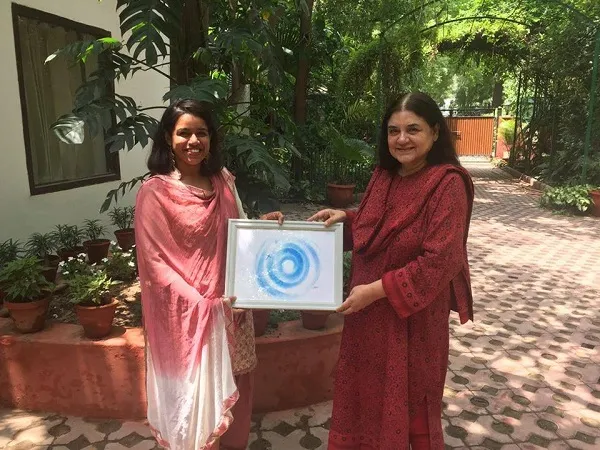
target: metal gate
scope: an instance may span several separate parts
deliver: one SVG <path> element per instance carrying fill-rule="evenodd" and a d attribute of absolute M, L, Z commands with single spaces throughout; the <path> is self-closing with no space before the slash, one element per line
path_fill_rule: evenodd
<path fill-rule="evenodd" d="M 469 116 L 469 117 L 457 116 L 445 118 L 452 133 L 457 152 L 459 156 L 491 156 L 493 152 L 494 131 L 496 118 L 488 116 L 480 117 Z"/>

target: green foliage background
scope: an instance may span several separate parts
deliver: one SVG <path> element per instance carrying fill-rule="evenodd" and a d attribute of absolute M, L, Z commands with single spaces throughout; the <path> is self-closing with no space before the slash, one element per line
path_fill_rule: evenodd
<path fill-rule="evenodd" d="M 179 97 L 193 97 L 212 105 L 218 113 L 228 165 L 236 173 L 244 202 L 254 215 L 277 207 L 277 200 L 295 198 L 322 200 L 326 182 L 350 177 L 362 190 L 371 175 L 380 118 L 387 104 L 399 93 L 414 90 L 428 91 L 443 107 L 456 109 L 503 107 L 503 113 L 516 116 L 517 134 L 510 164 L 553 183 L 578 184 L 583 162 L 583 142 L 590 89 L 594 38 L 600 26 L 600 3 L 595 0 L 429 0 L 317 0 L 117 0 L 123 40 L 109 38 L 73 44 L 48 58 L 65 57 L 81 65 L 96 55 L 101 65 L 79 90 L 72 114 L 57 119 L 53 129 L 61 139 L 75 144 L 85 139 L 84 130 L 104 134 L 113 151 L 127 151 L 147 145 L 157 120 L 149 112 Z M 112 81 L 134 76 L 138 71 L 152 71 L 167 78 L 172 89 L 164 93 L 164 104 L 140 108 L 135 99 L 112 93 Z M 589 177 L 591 184 L 600 185 L 600 104 L 596 106 Z M 144 174 L 108 194 L 103 210 L 138 183 Z"/>

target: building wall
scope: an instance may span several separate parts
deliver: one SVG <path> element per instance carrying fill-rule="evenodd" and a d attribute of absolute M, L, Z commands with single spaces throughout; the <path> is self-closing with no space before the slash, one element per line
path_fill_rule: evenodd
<path fill-rule="evenodd" d="M 107 214 L 100 215 L 98 211 L 108 191 L 118 186 L 119 182 L 110 182 L 42 195 L 30 196 L 26 159 L 13 30 L 11 4 L 10 0 L 1 0 L 0 5 L 0 59 L 3 65 L 0 75 L 0 143 L 0 242 L 10 238 L 24 241 L 33 232 L 49 232 L 59 223 L 80 225 L 85 219 L 100 219 L 108 225 Z M 116 0 L 76 0 L 16 0 L 15 3 L 64 17 L 78 22 L 108 30 L 117 38 L 121 37 L 117 15 L 115 11 Z M 131 96 L 142 106 L 160 105 L 162 95 L 168 87 L 168 83 L 161 75 L 148 72 L 138 72 L 134 78 L 118 84 L 115 90 L 121 94 Z M 142 149 L 138 147 L 129 152 L 120 152 L 121 180 L 127 181 L 146 172 L 145 163 L 148 149 Z M 135 202 L 135 191 L 131 191 L 124 199 L 119 201 L 119 205 L 129 205 Z"/>

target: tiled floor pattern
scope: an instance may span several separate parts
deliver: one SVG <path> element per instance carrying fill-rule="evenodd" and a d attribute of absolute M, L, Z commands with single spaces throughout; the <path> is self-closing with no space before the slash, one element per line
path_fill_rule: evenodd
<path fill-rule="evenodd" d="M 451 357 L 445 393 L 443 421 L 447 448 L 494 449 L 600 449 L 600 219 L 574 218 L 554 215 L 537 207 L 536 193 L 485 163 L 472 162 L 467 165 L 474 178 L 477 195 L 469 242 L 476 310 L 476 322 L 462 326 L 452 317 Z M 144 424 L 113 421 L 94 421 L 48 414 L 33 414 L 6 410 L 0 412 L 0 448 L 23 449 L 152 449 L 156 446 Z M 326 449 L 331 403 L 325 403 L 308 408 L 256 416 L 248 447 L 253 450 Z M 287 219 L 305 218 L 290 211 Z"/>

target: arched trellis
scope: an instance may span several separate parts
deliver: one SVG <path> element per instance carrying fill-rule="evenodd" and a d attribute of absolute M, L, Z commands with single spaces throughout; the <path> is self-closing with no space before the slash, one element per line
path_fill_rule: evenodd
<path fill-rule="evenodd" d="M 584 151 L 581 178 L 582 185 L 587 183 L 587 176 L 591 147 L 592 134 L 594 123 L 595 104 L 598 85 L 598 78 L 600 55 L 600 23 L 580 11 L 575 7 L 561 0 L 546 0 L 550 3 L 553 3 L 564 8 L 580 17 L 596 29 L 593 62 L 592 76 L 588 106 L 586 130 L 585 134 Z M 421 30 L 422 33 L 448 24 L 471 20 L 487 20 L 502 21 L 522 25 L 530 28 L 531 24 L 510 18 L 488 15 L 482 15 L 478 16 L 473 16 L 457 18 L 434 24 Z M 383 49 L 383 41 L 387 32 L 402 21 L 430 6 L 441 2 L 445 0 L 431 0 L 400 16 L 385 27 L 379 35 L 381 45 L 379 47 Z M 382 84 L 382 71 L 380 66 L 378 78 L 379 90 L 379 110 L 383 111 Z M 521 100 L 520 91 L 520 81 L 519 83 L 519 92 L 517 102 L 517 110 L 518 112 Z M 517 121 L 515 121 L 515 141 L 517 137 Z"/>

